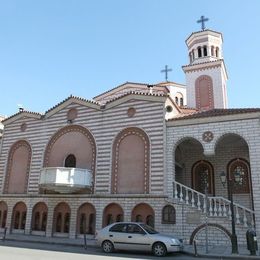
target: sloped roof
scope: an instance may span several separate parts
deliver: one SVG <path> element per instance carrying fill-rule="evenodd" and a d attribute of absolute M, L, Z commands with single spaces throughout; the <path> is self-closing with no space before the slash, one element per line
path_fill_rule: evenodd
<path fill-rule="evenodd" d="M 211 117 L 223 116 L 239 114 L 252 113 L 256 112 L 260 112 L 260 108 L 234 108 L 232 109 L 214 109 L 206 111 L 192 112 L 188 114 L 181 114 L 177 117 L 170 119 L 169 121 L 183 120 L 190 119 L 204 118 Z"/>

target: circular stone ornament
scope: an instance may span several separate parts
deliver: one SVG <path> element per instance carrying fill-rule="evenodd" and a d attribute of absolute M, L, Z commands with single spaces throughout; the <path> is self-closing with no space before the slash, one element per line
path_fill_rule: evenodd
<path fill-rule="evenodd" d="M 77 116 L 78 112 L 76 108 L 72 108 L 68 111 L 67 115 L 67 119 L 70 120 L 74 120 Z"/>
<path fill-rule="evenodd" d="M 136 113 L 136 109 L 134 107 L 130 107 L 127 111 L 128 118 L 129 117 L 133 117 L 135 114 Z"/>
<path fill-rule="evenodd" d="M 27 128 L 27 124 L 26 123 L 22 123 L 20 127 L 21 131 L 24 132 Z"/>
<path fill-rule="evenodd" d="M 214 136 L 214 135 L 211 131 L 207 131 L 203 133 L 202 137 L 203 141 L 207 142 L 211 142 L 213 140 Z"/>

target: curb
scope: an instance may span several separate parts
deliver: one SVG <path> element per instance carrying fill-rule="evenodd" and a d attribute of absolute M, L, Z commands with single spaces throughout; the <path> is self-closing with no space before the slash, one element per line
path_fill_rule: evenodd
<path fill-rule="evenodd" d="M 256 255 L 257 256 L 245 255 L 226 255 L 206 254 L 197 254 L 187 251 L 183 250 L 185 251 L 179 252 L 182 254 L 191 256 L 198 259 L 202 258 L 219 259 L 231 259 L 240 260 L 255 259 L 260 260 L 260 256 Z M 4 244 L 6 240 L 7 241 L 12 241 L 17 242 L 32 243 L 37 244 L 41 243 L 53 245 L 72 246 L 76 247 L 80 247 L 84 248 L 85 247 L 84 243 L 80 244 L 75 243 L 71 242 L 53 241 L 30 240 L 26 240 L 15 238 L 5 238 L 5 240 L 0 241 L 0 244 Z M 95 248 L 99 248 L 99 246 L 95 244 L 89 244 L 87 243 L 86 247 Z M 92 242 L 95 240 L 91 240 Z"/>

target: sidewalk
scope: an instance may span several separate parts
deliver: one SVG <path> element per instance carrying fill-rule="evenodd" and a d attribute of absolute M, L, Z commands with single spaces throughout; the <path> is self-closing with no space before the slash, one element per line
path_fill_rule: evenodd
<path fill-rule="evenodd" d="M 247 246 L 239 246 L 239 255 L 231 255 L 231 245 L 225 246 L 209 246 L 209 252 L 207 255 L 205 251 L 205 246 L 198 245 L 197 248 L 198 259 L 202 258 L 229 259 L 237 259 L 235 260 L 244 259 L 260 259 L 259 252 L 257 252 L 258 256 L 250 256 L 250 254 L 246 247 Z M 68 238 L 48 237 L 32 235 L 16 234 L 9 234 L 5 236 L 7 241 L 11 241 L 28 242 L 34 243 L 57 244 L 64 245 L 77 246 L 84 247 L 84 239 L 82 238 L 72 239 Z M 183 253 L 191 255 L 195 255 L 194 252 L 194 247 L 191 245 L 185 245 Z M 93 239 L 87 239 L 86 241 L 88 247 L 97 247 L 96 241 Z M 0 245 L 5 243 L 4 241 L 0 241 Z"/>

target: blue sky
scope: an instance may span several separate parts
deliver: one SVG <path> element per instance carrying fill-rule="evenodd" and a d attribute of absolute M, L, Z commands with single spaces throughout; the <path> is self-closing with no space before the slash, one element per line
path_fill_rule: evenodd
<path fill-rule="evenodd" d="M 228 90 L 229 107 L 260 107 L 260 86 L 259 82 L 260 70 L 259 62 L 260 58 L 260 0 L 220 0 L 216 1 L 202 0 L 54 0 L 0 0 L 0 79 L 1 101 L 0 114 L 10 116 L 18 111 L 18 104 L 23 104 L 25 109 L 37 112 L 44 112 L 71 94 L 89 99 L 127 81 L 149 83 L 157 83 L 163 81 L 164 77 L 159 71 L 167 64 L 174 70 L 169 75 L 169 80 L 185 84 L 185 76 L 180 66 L 188 64 L 188 58 L 185 40 L 192 32 L 200 30 L 200 26 L 196 22 L 202 14 L 210 18 L 206 27 L 223 33 L 224 40 L 223 51 L 229 78 L 227 86 Z"/>

